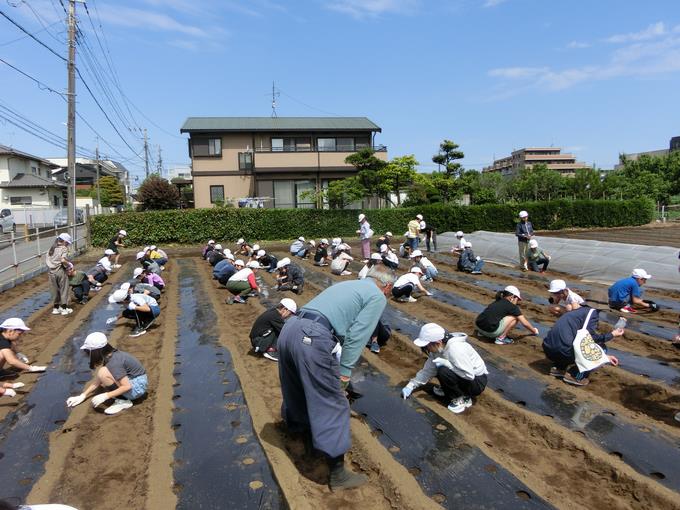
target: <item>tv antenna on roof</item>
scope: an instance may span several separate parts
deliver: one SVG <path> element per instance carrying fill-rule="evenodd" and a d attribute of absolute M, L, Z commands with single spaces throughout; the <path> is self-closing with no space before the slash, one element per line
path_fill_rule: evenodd
<path fill-rule="evenodd" d="M 276 90 L 274 80 L 272 83 L 272 111 L 271 115 L 272 119 L 277 117 L 276 109 L 277 105 L 276 102 L 276 98 L 280 96 L 280 91 Z"/>

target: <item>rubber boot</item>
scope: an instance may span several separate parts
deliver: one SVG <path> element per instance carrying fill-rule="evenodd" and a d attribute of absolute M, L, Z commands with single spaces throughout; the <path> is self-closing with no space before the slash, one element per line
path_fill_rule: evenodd
<path fill-rule="evenodd" d="M 369 481 L 366 475 L 351 472 L 346 469 L 344 463 L 344 455 L 340 456 L 335 458 L 329 458 L 328 461 L 330 473 L 330 478 L 329 485 L 331 490 L 335 491 L 339 490 L 355 488 L 365 484 Z"/>

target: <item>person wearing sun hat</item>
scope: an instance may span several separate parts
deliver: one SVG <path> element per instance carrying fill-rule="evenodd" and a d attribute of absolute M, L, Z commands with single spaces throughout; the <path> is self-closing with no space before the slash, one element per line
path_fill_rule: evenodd
<path fill-rule="evenodd" d="M 364 213 L 358 215 L 358 220 L 360 228 L 355 232 L 359 235 L 361 243 L 362 255 L 364 259 L 364 262 L 367 262 L 370 256 L 371 250 L 370 245 L 372 237 L 374 233 L 369 223 L 366 218 Z"/>
<path fill-rule="evenodd" d="M 318 247 L 316 249 L 314 257 L 314 265 L 316 266 L 323 267 L 328 266 L 332 259 L 328 251 L 329 243 L 327 239 L 323 238 L 319 241 Z"/>
<path fill-rule="evenodd" d="M 378 253 L 372 253 L 368 261 L 360 271 L 358 274 L 358 279 L 364 279 L 367 275 L 371 268 L 377 265 L 382 265 L 382 256 Z"/>
<path fill-rule="evenodd" d="M 608 290 L 608 302 L 610 309 L 617 310 L 626 313 L 637 313 L 637 308 L 645 309 L 648 311 L 657 311 L 659 306 L 655 303 L 641 298 L 643 291 L 641 287 L 653 276 L 643 269 L 637 268 L 632 271 L 631 276 L 620 280 L 614 283 Z"/>
<path fill-rule="evenodd" d="M 103 390 L 92 398 L 92 407 L 97 408 L 113 398 L 113 403 L 103 411 L 108 415 L 116 414 L 133 406 L 133 401 L 143 397 L 148 391 L 148 378 L 145 369 L 138 359 L 126 352 L 117 350 L 109 343 L 105 334 L 100 332 L 93 332 L 87 336 L 81 348 L 89 357 L 89 365 L 91 370 L 96 371 L 94 382 L 88 385 L 80 395 L 69 397 L 66 401 L 67 407 L 72 408 L 84 402 L 87 398 L 98 390 Z"/>
<path fill-rule="evenodd" d="M 289 251 L 291 255 L 300 257 L 301 258 L 305 258 L 307 255 L 306 241 L 304 237 L 300 235 L 290 246 Z"/>
<path fill-rule="evenodd" d="M 221 244 L 216 244 L 214 250 L 210 252 L 207 259 L 209 263 L 212 267 L 215 267 L 217 263 L 224 259 L 225 255 Z"/>
<path fill-rule="evenodd" d="M 118 232 L 109 242 L 107 249 L 113 251 L 115 255 L 113 261 L 113 268 L 116 269 L 122 267 L 119 263 L 119 259 L 120 255 L 119 250 L 124 247 L 124 241 L 127 236 L 127 232 L 124 230 L 119 230 Z"/>
<path fill-rule="evenodd" d="M 415 265 L 409 272 L 399 277 L 394 283 L 392 290 L 392 295 L 397 301 L 406 302 L 416 302 L 416 299 L 412 297 L 412 293 L 417 289 L 423 294 L 430 297 L 432 294 L 424 288 L 421 282 L 421 278 L 423 275 L 422 269 Z"/>
<path fill-rule="evenodd" d="M 559 317 L 564 313 L 578 309 L 580 306 L 584 305 L 585 300 L 575 292 L 568 288 L 566 282 L 561 279 L 555 279 L 550 282 L 548 292 L 550 293 L 549 302 L 549 311 L 551 314 Z"/>
<path fill-rule="evenodd" d="M 528 264 L 527 253 L 529 249 L 528 245 L 534 234 L 533 224 L 528 220 L 529 216 L 528 212 L 523 210 L 519 214 L 520 221 L 516 224 L 516 232 L 515 234 L 518 240 L 519 259 L 520 265 L 524 271 L 528 271 Z"/>
<path fill-rule="evenodd" d="M 386 244 L 389 246 L 391 240 L 393 236 L 392 232 L 388 231 L 387 232 L 378 238 L 376 242 L 376 248 L 379 253 L 381 249 L 382 244 Z"/>
<path fill-rule="evenodd" d="M 384 265 L 395 272 L 399 266 L 399 259 L 397 255 L 386 242 L 379 246 L 380 255 Z"/>
<path fill-rule="evenodd" d="M 552 256 L 547 254 L 540 248 L 537 239 L 531 239 L 528 244 L 527 258 L 528 266 L 531 271 L 544 273 L 547 269 Z"/>
<path fill-rule="evenodd" d="M 216 243 L 215 240 L 210 239 L 207 243 L 205 247 L 203 248 L 202 253 L 201 255 L 204 260 L 207 260 L 208 255 L 213 251 Z"/>
<path fill-rule="evenodd" d="M 340 276 L 348 276 L 352 274 L 348 269 L 350 264 L 354 259 L 349 253 L 350 246 L 344 243 L 340 243 L 337 247 L 330 265 L 331 273 Z"/>
<path fill-rule="evenodd" d="M 429 382 L 433 377 L 437 377 L 440 385 L 435 387 L 434 391 L 437 396 L 444 397 L 448 402 L 448 409 L 452 412 L 457 414 L 472 406 L 472 398 L 480 395 L 486 387 L 488 371 L 483 360 L 475 350 L 467 341 L 468 335 L 461 332 L 447 334 L 443 327 L 435 323 L 427 323 L 421 327 L 418 338 L 414 339 L 414 344 L 424 350 L 427 354 L 428 358 L 423 367 L 416 375 L 402 390 L 402 396 L 405 400 L 410 397 L 413 390 Z"/>
<path fill-rule="evenodd" d="M 18 370 L 22 370 L 30 372 L 44 372 L 47 368 L 44 366 L 31 365 L 19 358 L 17 351 L 17 343 L 22 334 L 26 331 L 31 331 L 21 318 L 8 318 L 0 326 L 0 370 L 5 368 L 8 365 Z"/>
<path fill-rule="evenodd" d="M 539 330 L 533 326 L 524 316 L 518 305 L 522 298 L 519 290 L 514 286 L 510 285 L 497 293 L 495 301 L 486 307 L 476 318 L 475 323 L 478 331 L 482 336 L 494 339 L 496 344 L 502 345 L 515 343 L 512 339 L 507 336 L 510 331 L 519 323 L 534 335 L 539 335 Z"/>
<path fill-rule="evenodd" d="M 148 252 L 144 251 L 141 251 L 136 254 L 136 259 L 145 270 L 146 271 L 161 275 L 160 274 L 162 270 L 159 264 L 151 260 L 148 256 Z"/>
<path fill-rule="evenodd" d="M 275 272 L 279 260 L 275 256 L 263 249 L 259 249 L 255 255 L 255 259 L 259 262 L 260 266 L 268 272 L 271 273 Z"/>
<path fill-rule="evenodd" d="M 69 307 L 70 293 L 70 288 L 66 268 L 71 263 L 68 259 L 68 251 L 72 241 L 71 236 L 66 233 L 62 233 L 57 237 L 45 256 L 45 263 L 48 269 L 48 277 L 52 293 L 53 301 L 53 307 L 52 314 L 68 315 L 74 311 Z"/>
<path fill-rule="evenodd" d="M 457 265 L 457 268 L 461 271 L 473 274 L 481 274 L 481 269 L 483 268 L 484 262 L 479 256 L 475 256 L 472 250 L 472 243 L 464 240 L 463 245 L 463 250 L 460 255 Z"/>
<path fill-rule="evenodd" d="M 456 241 L 453 245 L 450 251 L 453 254 L 462 254 L 465 249 L 465 245 L 466 241 L 464 237 L 464 232 L 459 230 L 455 233 Z"/>
<path fill-rule="evenodd" d="M 299 266 L 291 262 L 290 258 L 286 257 L 277 263 L 277 269 L 278 273 L 277 280 L 277 285 L 276 289 L 279 291 L 291 291 L 298 295 L 303 292 L 304 284 L 304 277 L 302 271 Z"/>
<path fill-rule="evenodd" d="M 424 256 L 421 250 L 417 249 L 410 254 L 410 258 L 414 260 L 412 261 L 423 270 L 423 281 L 432 282 L 438 275 L 438 271 L 436 267 L 428 258 Z"/>
<path fill-rule="evenodd" d="M 247 293 L 251 294 L 261 292 L 257 283 L 255 273 L 260 267 L 259 263 L 255 261 L 251 261 L 246 264 L 241 260 L 236 260 L 234 265 L 238 271 L 230 277 L 226 284 L 226 288 L 233 295 L 226 299 L 226 304 L 235 304 L 233 303 L 245 304 L 247 296 L 243 295 Z"/>
<path fill-rule="evenodd" d="M 254 322 L 250 332 L 250 339 L 255 353 L 260 354 L 264 357 L 272 361 L 278 361 L 278 356 L 276 346 L 277 340 L 286 320 L 297 312 L 297 305 L 294 300 L 287 298 L 282 298 L 278 305 L 262 313 Z"/>
<path fill-rule="evenodd" d="M 132 337 L 137 337 L 145 334 L 151 325 L 161 313 L 161 309 L 157 301 L 151 295 L 144 292 L 138 292 L 127 283 L 121 284 L 121 289 L 129 293 L 129 302 L 126 308 L 122 313 L 122 316 L 129 319 L 134 319 L 136 324 L 130 335 Z"/>

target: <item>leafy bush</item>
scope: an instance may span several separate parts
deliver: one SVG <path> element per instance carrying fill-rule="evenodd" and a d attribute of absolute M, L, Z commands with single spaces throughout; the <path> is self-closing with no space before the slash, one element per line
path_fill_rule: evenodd
<path fill-rule="evenodd" d="M 126 229 L 132 244 L 201 243 L 211 238 L 217 240 L 235 240 L 240 237 L 255 241 L 289 239 L 303 235 L 310 238 L 342 236 L 356 236 L 358 210 L 215 208 L 203 209 L 131 212 L 93 217 L 91 222 L 93 245 L 103 245 L 120 229 Z M 419 213 L 440 232 L 462 230 L 468 232 L 479 230 L 505 232 L 514 231 L 518 213 L 522 209 L 527 210 L 536 229 L 551 230 L 573 227 L 609 227 L 646 224 L 653 220 L 654 204 L 646 198 L 626 201 L 604 200 L 565 200 L 528 203 L 516 205 L 492 204 L 473 206 L 429 205 L 420 207 L 371 210 L 365 211 L 375 233 L 391 231 L 398 237 L 405 231 L 408 221 Z"/>
<path fill-rule="evenodd" d="M 144 180 L 137 193 L 137 198 L 140 203 L 140 210 L 157 210 L 174 209 L 179 206 L 180 195 L 177 187 L 173 185 L 165 179 L 156 174 L 152 174 Z"/>

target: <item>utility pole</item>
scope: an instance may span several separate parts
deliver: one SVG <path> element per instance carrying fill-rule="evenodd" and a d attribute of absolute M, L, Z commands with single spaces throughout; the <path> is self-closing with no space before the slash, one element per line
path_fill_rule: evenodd
<path fill-rule="evenodd" d="M 68 61 L 67 65 L 68 75 L 68 90 L 67 94 L 68 102 L 67 133 L 67 164 L 70 183 L 68 190 L 68 199 L 67 220 L 69 225 L 72 225 L 72 237 L 75 242 L 76 236 L 76 165 L 75 142 L 76 121 L 75 117 L 76 111 L 76 102 L 75 57 L 76 11 L 76 0 L 69 0 L 68 21 Z"/>
<path fill-rule="evenodd" d="M 149 176 L 149 159 L 148 138 L 147 130 L 145 127 L 144 132 L 144 142 L 145 164 L 145 177 L 148 178 Z"/>
<path fill-rule="evenodd" d="M 97 142 L 95 154 L 96 154 L 96 184 L 98 208 L 98 214 L 102 212 L 101 196 L 100 189 L 100 167 L 99 144 L 99 139 L 97 136 Z"/>
<path fill-rule="evenodd" d="M 163 171 L 162 154 L 162 150 L 160 144 L 158 147 L 158 156 L 157 171 L 160 177 L 163 177 Z"/>

